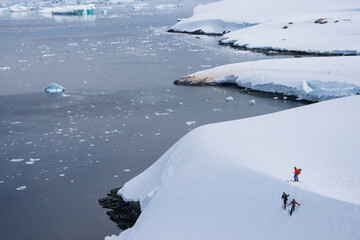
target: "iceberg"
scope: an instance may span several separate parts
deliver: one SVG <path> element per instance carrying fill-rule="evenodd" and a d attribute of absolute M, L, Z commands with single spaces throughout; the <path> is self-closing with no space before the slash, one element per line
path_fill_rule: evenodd
<path fill-rule="evenodd" d="M 45 8 L 37 12 L 40 14 L 48 14 L 66 16 L 75 16 L 90 15 L 94 15 L 95 6 L 92 4 L 89 4 L 85 5 L 72 5 L 61 7 L 51 7 Z"/>
<path fill-rule="evenodd" d="M 14 5 L 9 8 L 10 12 L 23 12 L 28 10 L 28 7 L 17 4 Z"/>
<path fill-rule="evenodd" d="M 55 83 L 53 83 L 49 84 L 45 89 L 45 92 L 48 93 L 60 93 L 65 92 L 65 88 Z"/>

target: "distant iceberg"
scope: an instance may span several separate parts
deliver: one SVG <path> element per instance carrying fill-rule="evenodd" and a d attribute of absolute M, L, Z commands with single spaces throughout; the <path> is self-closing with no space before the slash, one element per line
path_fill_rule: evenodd
<path fill-rule="evenodd" d="M 48 93 L 60 93 L 65 92 L 65 88 L 55 83 L 53 83 L 49 84 L 45 89 L 45 92 Z"/>
<path fill-rule="evenodd" d="M 61 7 L 53 7 L 45 8 L 39 11 L 38 13 L 41 14 L 48 14 L 66 16 L 75 16 L 90 15 L 94 15 L 95 6 L 92 4 L 88 4 L 86 5 L 72 5 Z"/>
<path fill-rule="evenodd" d="M 28 10 L 28 7 L 17 4 L 14 5 L 9 8 L 10 12 L 23 12 Z"/>

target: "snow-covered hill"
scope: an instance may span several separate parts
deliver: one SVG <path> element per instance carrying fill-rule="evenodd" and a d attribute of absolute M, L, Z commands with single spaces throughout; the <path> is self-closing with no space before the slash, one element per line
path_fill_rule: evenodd
<path fill-rule="evenodd" d="M 297 51 L 326 54 L 360 54 L 360 17 L 359 12 L 360 6 L 360 2 L 356 0 L 345 0 L 341 1 L 331 0 L 304 0 L 300 1 L 278 0 L 265 1 L 261 0 L 254 0 L 250 1 L 240 0 L 224 0 L 215 3 L 201 6 L 195 9 L 193 16 L 178 23 L 171 28 L 175 31 L 186 32 L 193 32 L 199 29 L 206 33 L 219 34 L 230 31 L 221 41 L 224 43 L 230 43 L 236 46 L 252 49 L 266 49 L 292 51 Z"/>
<path fill-rule="evenodd" d="M 204 83 L 234 83 L 241 87 L 258 91 L 275 93 L 279 93 L 288 96 L 295 96 L 300 100 L 305 100 L 314 102 L 327 100 L 340 97 L 356 95 L 360 94 L 360 67 L 360 56 L 348 56 L 346 57 L 322 57 L 271 59 L 256 61 L 236 63 L 205 70 L 191 74 L 177 81 L 182 82 Z"/>
<path fill-rule="evenodd" d="M 118 193 L 127 200 L 140 200 L 142 212 L 134 227 L 108 239 L 136 240 L 141 239 L 177 239 L 216 240 L 220 239 L 315 240 L 360 239 L 360 160 L 360 124 L 360 96 L 353 96 L 323 102 L 285 111 L 257 117 L 208 125 L 197 128 L 181 139 L 148 169 L 127 183 Z M 200 30 L 207 33 L 233 32 L 224 35 L 223 42 L 245 47 L 323 53 L 359 54 L 360 47 L 359 22 L 359 1 L 354 0 L 338 1 L 333 0 L 299 1 L 274 0 L 270 1 L 255 0 L 251 1 L 226 0 L 195 8 L 194 16 L 176 24 L 172 30 L 190 32 Z M 280 88 L 288 94 L 295 91 L 297 96 L 304 99 L 309 96 L 324 100 L 334 97 L 359 94 L 358 64 L 360 57 L 329 58 L 284 59 L 234 64 L 200 72 L 187 76 L 195 79 L 208 77 L 212 80 L 255 86 L 255 90 L 265 91 L 270 86 L 272 90 Z M 301 205 L 291 217 L 282 207 L 281 196 L 283 192 L 290 194 L 290 200 L 294 197 Z M 292 182 L 294 167 L 301 168 L 300 182 Z"/>
<path fill-rule="evenodd" d="M 328 101 L 258 117 L 208 125 L 197 128 L 181 139 L 147 170 L 127 183 L 119 193 L 128 200 L 141 200 L 142 213 L 134 227 L 123 232 L 119 237 L 113 236 L 106 239 L 238 239 L 352 239 L 360 239 L 360 177 L 358 173 L 360 166 L 360 149 L 359 145 L 360 129 L 358 122 L 360 118 L 360 95 Z M 295 198 L 301 205 L 291 217 L 281 206 L 281 195 L 283 191 L 290 194 L 290 199 Z M 299 183 L 291 182 L 294 165 L 303 169 Z"/>

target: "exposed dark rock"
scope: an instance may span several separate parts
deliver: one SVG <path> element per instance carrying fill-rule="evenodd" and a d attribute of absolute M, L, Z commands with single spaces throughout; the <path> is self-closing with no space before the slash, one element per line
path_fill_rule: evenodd
<path fill-rule="evenodd" d="M 265 48 L 251 48 L 244 46 L 238 46 L 233 43 L 224 43 L 220 41 L 219 40 L 219 45 L 228 46 L 232 48 L 245 51 L 249 51 L 261 53 L 271 56 L 276 55 L 291 55 L 296 57 L 303 56 L 356 56 L 356 54 L 352 54 L 334 53 L 317 53 L 304 51 L 286 50 L 280 50 L 269 48 L 263 49 Z"/>
<path fill-rule="evenodd" d="M 283 29 L 287 29 L 289 27 L 285 25 L 283 28 Z"/>
<path fill-rule="evenodd" d="M 320 18 L 314 21 L 316 22 L 313 23 L 321 24 L 325 24 L 329 21 L 326 20 L 326 18 Z"/>
<path fill-rule="evenodd" d="M 107 211 L 107 215 L 109 216 L 112 221 L 114 221 L 121 230 L 125 230 L 132 227 L 135 223 L 141 213 L 140 203 L 133 201 L 124 201 L 122 197 L 117 195 L 117 193 L 120 188 L 116 188 L 111 190 L 107 197 L 98 200 L 100 205 L 104 208 L 112 209 L 111 211 Z"/>
<path fill-rule="evenodd" d="M 196 30 L 191 32 L 187 31 L 175 31 L 174 29 L 170 29 L 166 32 L 173 33 L 183 33 L 195 35 L 199 35 L 216 36 L 221 36 L 226 33 L 228 33 L 224 31 L 222 34 L 216 33 L 206 33 L 201 29 Z"/>

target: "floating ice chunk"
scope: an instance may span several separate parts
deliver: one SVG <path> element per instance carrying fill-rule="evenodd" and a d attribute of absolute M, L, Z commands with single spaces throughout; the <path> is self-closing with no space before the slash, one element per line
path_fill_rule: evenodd
<path fill-rule="evenodd" d="M 122 171 L 126 172 L 130 172 L 131 170 L 129 169 L 125 169 Z"/>
<path fill-rule="evenodd" d="M 45 89 L 45 92 L 50 93 L 60 93 L 65 92 L 65 88 L 55 83 L 53 83 L 49 84 Z"/>
<path fill-rule="evenodd" d="M 235 99 L 233 97 L 229 96 L 228 98 L 227 96 L 225 100 L 228 102 L 231 102 Z"/>
<path fill-rule="evenodd" d="M 278 100 L 278 97 L 273 97 L 274 100 Z"/>
<path fill-rule="evenodd" d="M 250 100 L 249 103 L 249 105 L 255 105 L 255 100 Z"/>
<path fill-rule="evenodd" d="M 30 158 L 30 160 L 31 162 L 40 161 L 40 158 Z"/>
<path fill-rule="evenodd" d="M 99 9 L 99 13 L 103 15 L 107 15 L 108 13 L 109 12 L 105 9 L 101 9 L 100 11 Z"/>
<path fill-rule="evenodd" d="M 0 184 L 4 183 L 4 181 L 0 181 Z"/>
<path fill-rule="evenodd" d="M 220 111 L 222 110 L 218 108 L 214 108 L 211 110 L 216 111 Z"/>
<path fill-rule="evenodd" d="M 9 67 L 0 67 L 1 72 L 2 71 L 9 70 L 11 68 Z"/>
<path fill-rule="evenodd" d="M 186 124 L 190 126 L 196 123 L 195 121 L 190 121 L 186 122 Z"/>
<path fill-rule="evenodd" d="M 27 142 L 24 144 L 28 145 L 34 143 L 32 142 Z"/>
<path fill-rule="evenodd" d="M 78 46 L 78 43 L 74 42 L 76 43 L 68 43 L 67 45 L 72 47 L 77 46 Z"/>
<path fill-rule="evenodd" d="M 157 116 L 168 115 L 170 113 L 161 113 L 155 112 L 156 117 Z"/>
<path fill-rule="evenodd" d="M 28 10 L 28 7 L 17 4 L 14 5 L 9 8 L 10 12 L 23 12 Z"/>
<path fill-rule="evenodd" d="M 116 178 L 119 176 L 117 175 L 112 176 L 115 178 Z"/>
<path fill-rule="evenodd" d="M 42 55 L 42 57 L 52 57 L 56 55 L 54 54 L 46 54 Z"/>
<path fill-rule="evenodd" d="M 11 125 L 20 124 L 22 122 L 11 122 Z"/>
<path fill-rule="evenodd" d="M 17 192 L 18 191 L 26 190 L 26 186 L 23 186 L 16 188 Z"/>
<path fill-rule="evenodd" d="M 25 162 L 25 164 L 30 165 L 34 164 L 34 162 L 32 161 L 27 161 L 29 162 Z"/>
<path fill-rule="evenodd" d="M 141 3 L 137 4 L 133 4 L 132 7 L 134 10 L 139 10 L 145 8 L 149 7 L 148 6 L 148 4 L 146 3 Z"/>
<path fill-rule="evenodd" d="M 66 175 L 64 174 L 59 174 L 60 177 L 64 177 Z"/>
<path fill-rule="evenodd" d="M 158 9 L 174 9 L 183 7 L 183 5 L 166 4 L 162 5 L 159 5 L 155 7 Z"/>
<path fill-rule="evenodd" d="M 17 159 L 11 159 L 10 162 L 20 162 L 24 160 L 24 158 L 21 158 Z"/>

